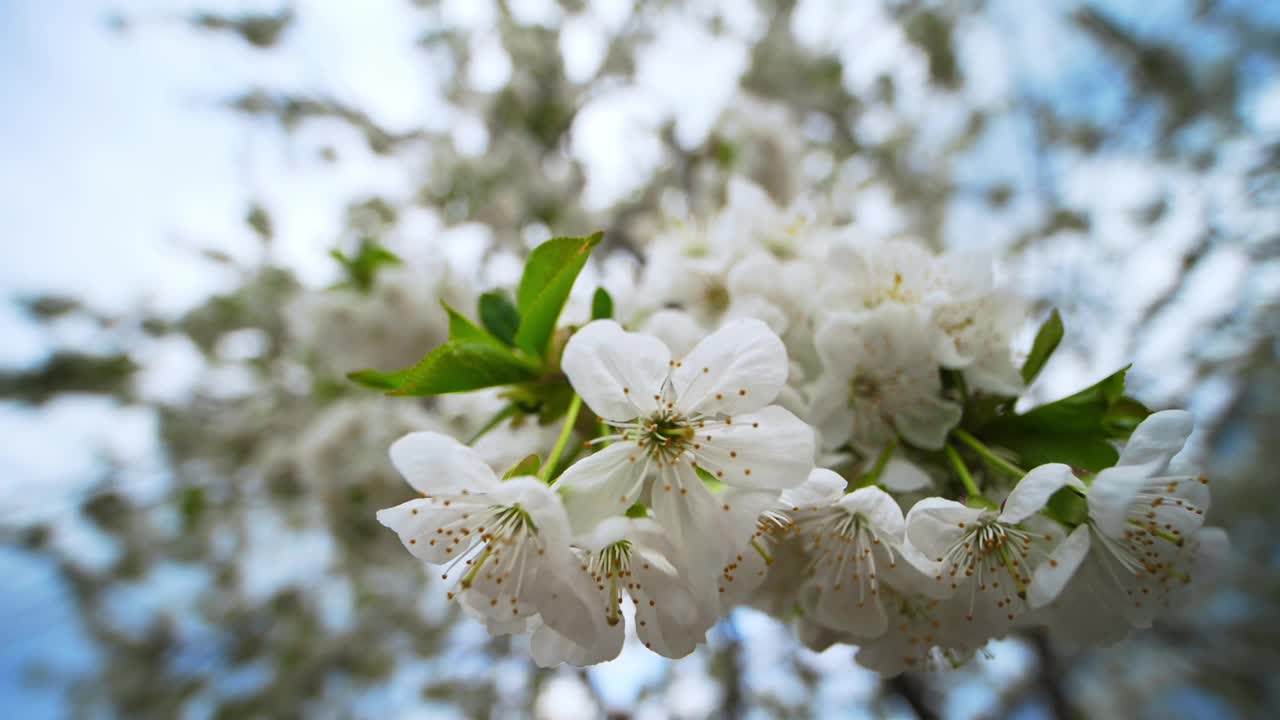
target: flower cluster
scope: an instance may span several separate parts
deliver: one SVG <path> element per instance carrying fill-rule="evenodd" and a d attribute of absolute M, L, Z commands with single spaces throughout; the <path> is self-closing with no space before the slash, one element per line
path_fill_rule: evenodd
<path fill-rule="evenodd" d="M 524 413 L 563 425 L 546 461 L 531 455 L 500 478 L 476 450 L 441 432 L 412 432 L 391 446 L 392 463 L 422 497 L 377 513 L 414 556 L 443 569 L 460 604 L 494 633 L 526 633 L 539 664 L 597 664 L 618 656 L 629 629 L 645 647 L 670 658 L 688 654 L 734 606 L 749 605 L 795 625 L 798 636 L 813 649 L 839 642 L 858 646 L 858 662 L 884 673 L 959 664 L 991 640 L 1023 627 L 1042 626 L 1064 643 L 1114 643 L 1186 599 L 1228 546 L 1222 531 L 1203 527 L 1209 484 L 1184 458 L 1192 421 L 1184 411 L 1151 412 L 1123 392 L 1123 371 L 1062 401 L 1017 413 L 1014 402 L 1052 354 L 1062 331 L 1055 313 L 1026 354 L 1015 343 L 1028 320 L 1027 305 L 1000 286 L 989 258 L 936 253 L 904 240 L 867 243 L 810 207 L 777 208 L 753 185 L 734 183 L 725 213 L 695 231 L 688 225 L 655 239 L 634 284 L 595 294 L 591 316 L 550 336 L 574 278 L 598 238 L 553 240 L 530 257 L 510 326 L 475 326 L 450 309 L 450 341 L 409 370 L 355 376 L 397 394 L 429 395 L 503 385 L 510 404 L 489 427 Z"/>

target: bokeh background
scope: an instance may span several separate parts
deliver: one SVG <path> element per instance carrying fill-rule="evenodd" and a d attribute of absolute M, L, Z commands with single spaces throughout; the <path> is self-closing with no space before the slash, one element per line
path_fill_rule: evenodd
<path fill-rule="evenodd" d="M 1280 366 L 1280 4 L 1269 0 L 689 0 L 44 0 L 0 0 L 0 550 L 0 716 L 16 718 L 481 717 L 768 717 L 1267 718 L 1280 713 Z M 797 646 L 789 630 L 752 611 L 735 612 L 694 656 L 672 663 L 635 649 L 591 671 L 535 669 L 518 645 L 459 617 L 436 584 L 371 517 L 403 493 L 384 456 L 387 443 L 409 428 L 441 428 L 465 436 L 492 396 L 421 404 L 375 398 L 340 379 L 354 365 L 397 366 L 425 352 L 444 332 L 435 297 L 461 302 L 518 277 L 522 253 L 548 236 L 607 232 L 588 281 L 633 276 L 650 238 L 673 221 L 715 212 L 733 175 L 754 179 L 780 204 L 810 198 L 870 237 L 916 237 L 938 248 L 983 248 L 1002 256 L 1011 283 L 1065 317 L 1069 339 L 1029 395 L 1051 399 L 1133 361 L 1131 392 L 1152 407 L 1189 407 L 1199 421 L 1194 444 L 1216 482 L 1210 523 L 1228 527 L 1235 548 L 1223 580 L 1196 606 L 1119 647 L 1069 655 L 1034 636 L 1008 638 L 963 670 L 884 680 L 855 666 L 847 647 L 817 655 Z M 345 276 L 329 250 L 352 254 L 369 237 L 404 257 L 406 266 L 359 293 L 325 290 Z M 490 458 L 525 453 L 489 435 Z"/>

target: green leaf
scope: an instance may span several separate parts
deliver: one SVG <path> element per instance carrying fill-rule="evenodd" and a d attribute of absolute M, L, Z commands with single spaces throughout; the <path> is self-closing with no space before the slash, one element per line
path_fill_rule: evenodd
<path fill-rule="evenodd" d="M 385 391 L 392 391 L 400 387 L 407 376 L 408 369 L 386 372 L 369 369 L 365 369 L 347 373 L 346 377 L 353 382 L 368 388 Z"/>
<path fill-rule="evenodd" d="M 515 477 L 532 476 L 536 476 L 541 467 L 541 458 L 536 454 L 532 454 L 525 457 L 506 472 L 503 476 L 503 481 Z"/>
<path fill-rule="evenodd" d="M 516 345 L 538 358 L 544 356 L 557 321 L 574 283 L 592 251 L 603 239 L 603 233 L 598 232 L 586 238 L 555 238 L 540 245 L 532 251 L 526 264 L 517 295 L 517 303 L 521 322 L 515 338 Z"/>
<path fill-rule="evenodd" d="M 1075 433 L 1064 433 L 1058 434 L 1017 430 L 1009 433 L 994 434 L 986 441 L 993 445 L 1001 445 L 1015 452 L 1019 458 L 1019 464 L 1026 469 L 1049 463 L 1064 463 L 1073 467 L 1096 472 L 1115 464 L 1119 456 L 1118 450 L 1101 434 Z"/>
<path fill-rule="evenodd" d="M 330 255 L 342 265 L 346 275 L 346 281 L 336 287 L 350 287 L 364 293 L 372 289 L 378 272 L 383 266 L 402 264 L 400 258 L 371 238 L 366 237 L 361 239 L 355 254 L 349 257 L 337 248 L 330 250 Z"/>
<path fill-rule="evenodd" d="M 1021 370 L 1023 382 L 1029 384 L 1036 378 L 1060 343 L 1064 335 L 1064 327 L 1059 313 L 1055 308 L 1040 328 L 1035 339 L 1031 350 Z"/>
<path fill-rule="evenodd" d="M 480 295 L 478 306 L 478 310 L 481 321 L 486 329 L 495 337 L 508 346 L 514 345 L 516 335 L 520 322 L 520 314 L 505 291 L 495 290 Z"/>
<path fill-rule="evenodd" d="M 1123 396 L 1126 367 L 1085 389 L 1068 397 L 1037 407 L 1022 415 L 1008 415 L 995 419 L 980 430 L 979 437 L 986 443 L 1002 446 L 1017 453 L 1021 466 L 1028 468 L 1051 462 L 1060 462 L 1094 472 L 1112 466 L 1118 458 L 1118 452 L 1110 441 L 1127 437 L 1123 427 L 1137 424 L 1134 418 L 1147 410 L 1139 403 Z"/>
<path fill-rule="evenodd" d="M 625 513 L 626 517 L 635 519 L 642 518 L 647 518 L 649 515 L 648 507 L 643 504 L 639 503 L 635 503 L 627 509 Z"/>
<path fill-rule="evenodd" d="M 1069 527 L 1075 527 L 1087 521 L 1088 515 L 1088 509 L 1085 497 L 1072 488 L 1064 487 L 1051 496 L 1046 506 L 1045 511 L 1048 516 Z"/>
<path fill-rule="evenodd" d="M 1110 406 L 1103 418 L 1103 427 L 1112 438 L 1127 439 L 1136 427 L 1151 414 L 1151 410 L 1137 400 L 1127 396 L 1123 396 Z"/>
<path fill-rule="evenodd" d="M 1087 432 L 1101 430 L 1103 419 L 1111 408 L 1124 394 L 1125 376 L 1130 366 L 1127 366 L 1089 387 L 1068 397 L 1037 407 L 1020 416 L 1015 416 L 1021 426 L 1063 432 Z"/>
<path fill-rule="evenodd" d="M 526 381 L 536 377 L 538 372 L 529 362 L 515 355 L 508 349 L 494 343 L 470 340 L 451 340 L 430 353 L 414 366 L 404 371 L 403 380 L 391 394 L 397 396 L 426 396 L 468 391 Z"/>
<path fill-rule="evenodd" d="M 442 300 L 441 304 L 449 315 L 449 341 L 465 343 L 484 343 L 493 345 L 500 348 L 506 347 L 500 340 L 465 317 Z"/>
<path fill-rule="evenodd" d="M 614 304 L 611 296 L 605 288 L 600 287 L 594 292 L 592 303 L 592 320 L 609 319 L 613 318 L 614 308 Z"/>

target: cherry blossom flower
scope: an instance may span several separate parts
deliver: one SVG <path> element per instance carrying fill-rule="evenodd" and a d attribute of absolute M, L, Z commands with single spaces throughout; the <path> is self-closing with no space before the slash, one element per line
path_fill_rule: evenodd
<path fill-rule="evenodd" d="M 865 487 L 844 495 L 827 507 L 798 521 L 810 560 L 809 580 L 803 594 L 806 614 L 821 625 L 859 637 L 876 638 L 887 629 L 887 616 L 881 597 L 881 589 L 887 585 L 909 593 L 925 591 L 942 597 L 950 593 L 928 580 L 937 572 L 934 566 L 905 542 L 905 520 L 901 509 L 890 495 L 877 487 Z"/>
<path fill-rule="evenodd" d="M 629 597 L 634 608 L 634 631 L 645 647 L 665 657 L 678 658 L 689 654 L 702 639 L 710 623 L 705 622 L 674 559 L 678 555 L 660 526 L 649 518 L 614 517 L 601 522 L 588 537 L 580 539 L 580 576 L 575 584 L 586 596 L 597 621 L 589 624 L 595 631 L 589 642 L 575 642 L 549 625 L 543 625 L 533 633 L 531 644 L 535 660 L 542 666 L 553 666 L 565 662 L 581 666 L 612 660 L 620 653 L 625 637 L 624 597 Z"/>
<path fill-rule="evenodd" d="M 618 431 L 602 440 L 612 444 L 569 467 L 557 482 L 576 532 L 588 532 L 602 519 L 623 513 L 636 502 L 646 503 L 681 555 L 679 562 L 702 587 L 704 604 L 714 603 L 714 579 L 745 538 L 728 538 L 734 504 L 716 498 L 699 476 L 699 470 L 727 486 L 777 495 L 780 490 L 802 484 L 814 464 L 814 437 L 811 428 L 788 411 L 771 403 L 785 383 L 788 369 L 785 347 L 777 337 L 759 320 L 737 320 L 708 336 L 682 359 L 673 360 L 667 347 L 655 337 L 626 332 L 613 321 L 595 321 L 576 332 L 565 348 L 561 364 L 574 388 L 602 421 Z"/>
<path fill-rule="evenodd" d="M 377 512 L 378 521 L 398 534 L 406 549 L 417 558 L 444 567 L 443 579 L 456 581 L 450 596 L 465 595 L 465 605 L 482 619 L 500 628 L 537 616 L 560 631 L 576 638 L 590 637 L 590 624 L 582 622 L 584 608 L 559 589 L 573 569 L 568 520 L 558 495 L 535 477 L 516 477 L 502 482 L 473 450 L 444 434 L 416 431 L 393 443 L 390 453 L 393 464 L 422 497 Z"/>
<path fill-rule="evenodd" d="M 1225 556 L 1227 543 L 1220 530 L 1206 530 L 1206 540 L 1201 542 L 1202 526 L 1209 503 L 1208 481 L 1178 456 L 1192 429 L 1191 415 L 1185 411 L 1173 410 L 1154 413 L 1137 426 L 1115 466 L 1100 471 L 1087 488 L 1072 476 L 1073 485 L 1087 496 L 1088 520 L 1073 530 L 1037 573 L 1032 586 L 1032 605 L 1039 607 L 1050 606 L 1054 627 L 1064 627 L 1087 612 L 1091 621 L 1068 641 L 1109 645 L 1125 637 L 1131 629 L 1149 627 L 1157 614 L 1181 601 L 1179 590 L 1194 581 L 1197 570 L 1208 558 Z"/>
<path fill-rule="evenodd" d="M 811 393 L 810 419 L 820 430 L 824 447 L 838 447 L 848 441 L 865 453 L 874 454 L 900 436 L 917 447 L 940 450 L 950 429 L 960 420 L 961 406 L 942 395 L 942 386 L 934 356 L 931 324 L 917 311 L 892 303 L 869 313 L 833 315 L 819 328 L 815 340 L 825 370 Z"/>
<path fill-rule="evenodd" d="M 1065 534 L 1061 526 L 1038 513 L 1053 494 L 1071 482 L 1070 470 L 1063 465 L 1045 465 L 1030 471 L 1006 498 L 1001 511 L 969 507 L 955 501 L 938 497 L 927 498 L 913 505 L 906 518 L 906 533 L 910 542 L 929 559 L 940 564 L 934 581 L 955 593 L 943 614 L 962 617 L 962 621 L 944 622 L 941 629 L 943 646 L 972 650 L 992 637 L 999 637 L 1031 612 L 1027 594 L 1037 568 L 1050 561 L 1050 554 Z"/>

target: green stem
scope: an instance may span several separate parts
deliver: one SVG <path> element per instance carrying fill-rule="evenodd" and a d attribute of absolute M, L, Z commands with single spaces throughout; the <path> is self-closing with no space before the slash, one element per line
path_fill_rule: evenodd
<path fill-rule="evenodd" d="M 550 483 L 552 476 L 572 432 L 582 403 L 582 398 L 575 393 L 569 405 L 561 433 L 547 460 L 542 467 L 538 477 L 544 482 Z"/>
<path fill-rule="evenodd" d="M 897 443 L 896 439 L 891 439 L 883 448 L 871 470 L 862 476 L 855 485 L 853 489 L 859 489 L 877 484 L 887 465 L 897 448 Z"/>
<path fill-rule="evenodd" d="M 995 503 L 982 494 L 960 455 L 953 445 L 949 443 L 944 446 L 944 453 L 961 481 L 971 502 L 977 503 L 983 506 L 992 508 L 996 507 Z"/>
<path fill-rule="evenodd" d="M 505 420 L 515 415 L 520 410 L 516 405 L 512 404 L 505 407 L 497 413 L 467 441 L 466 445 L 472 445 L 489 432 L 495 428 Z"/>
<path fill-rule="evenodd" d="M 975 452 L 991 465 L 1019 480 L 1026 475 L 1026 471 L 994 453 L 994 452 L 973 435 L 961 428 L 956 428 L 951 434 Z"/>

